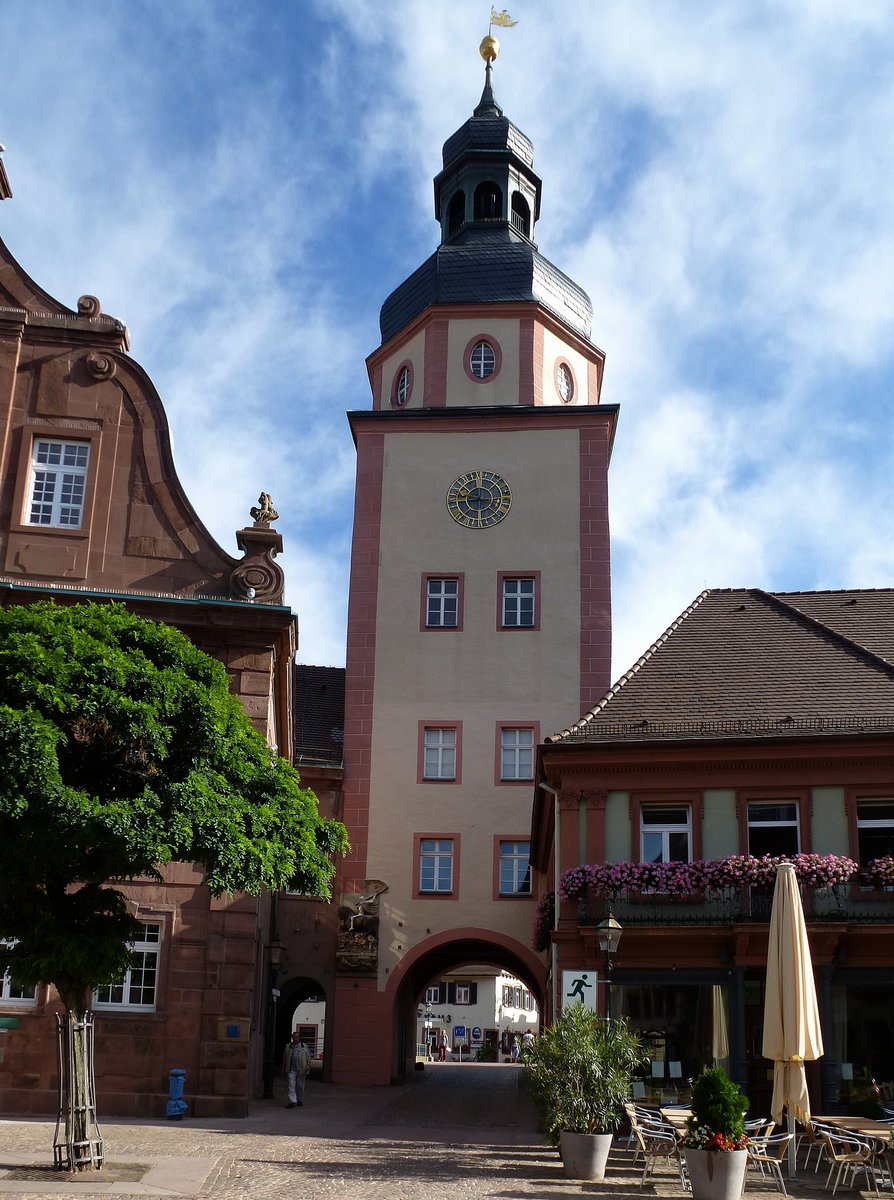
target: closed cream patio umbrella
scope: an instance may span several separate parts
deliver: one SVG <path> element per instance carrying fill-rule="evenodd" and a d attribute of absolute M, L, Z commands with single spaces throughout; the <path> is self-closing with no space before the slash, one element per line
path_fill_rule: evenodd
<path fill-rule="evenodd" d="M 805 1123 L 810 1117 L 810 1105 L 803 1063 L 815 1060 L 824 1053 L 810 951 L 796 873 L 792 864 L 783 863 L 778 866 L 770 921 L 762 1051 L 764 1057 L 774 1061 L 774 1081 L 771 1114 L 776 1124 L 781 1124 L 783 1108 L 787 1108 L 789 1132 L 794 1132 L 795 1118 Z M 789 1175 L 795 1175 L 795 1147 L 793 1138 L 789 1150 Z"/>

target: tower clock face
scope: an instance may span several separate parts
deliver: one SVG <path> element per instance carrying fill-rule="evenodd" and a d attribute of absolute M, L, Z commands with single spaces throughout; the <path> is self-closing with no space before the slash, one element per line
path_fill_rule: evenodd
<path fill-rule="evenodd" d="M 486 470 L 469 471 L 457 478 L 448 490 L 446 500 L 449 513 L 456 522 L 468 528 L 488 528 L 503 520 L 511 507 L 511 490 L 503 478 L 494 472 Z"/>

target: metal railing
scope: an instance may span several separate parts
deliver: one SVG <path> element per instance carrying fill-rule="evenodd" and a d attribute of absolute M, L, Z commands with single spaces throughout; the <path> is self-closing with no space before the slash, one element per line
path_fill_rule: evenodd
<path fill-rule="evenodd" d="M 597 925 L 610 911 L 624 925 L 718 925 L 734 923 L 769 923 L 773 888 L 746 887 L 725 889 L 686 896 L 620 890 L 609 893 L 589 890 L 578 903 L 578 920 L 581 925 Z M 813 922 L 841 922 L 871 924 L 886 924 L 894 922 L 894 893 L 863 893 L 849 883 L 828 888 L 813 888 L 802 886 L 802 898 L 806 919 Z"/>

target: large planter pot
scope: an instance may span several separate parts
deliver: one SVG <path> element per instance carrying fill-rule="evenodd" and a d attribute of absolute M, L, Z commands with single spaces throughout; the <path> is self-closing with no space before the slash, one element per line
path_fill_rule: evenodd
<path fill-rule="evenodd" d="M 582 1134 L 563 1131 L 560 1135 L 560 1148 L 565 1177 L 589 1181 L 599 1181 L 604 1179 L 606 1165 L 613 1139 L 612 1133 L 592 1134 Z"/>
<path fill-rule="evenodd" d="M 748 1157 L 746 1150 L 723 1151 L 694 1150 L 686 1148 L 683 1152 L 691 1184 L 693 1200 L 738 1200 L 742 1196 Z"/>

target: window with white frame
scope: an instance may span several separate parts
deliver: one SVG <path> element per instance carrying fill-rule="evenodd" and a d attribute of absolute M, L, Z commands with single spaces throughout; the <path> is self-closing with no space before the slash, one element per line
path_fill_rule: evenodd
<path fill-rule="evenodd" d="M 87 474 L 89 465 L 90 447 L 88 442 L 67 441 L 36 438 L 33 445 L 27 518 L 25 523 L 54 528 L 80 529 L 82 523 Z"/>
<path fill-rule="evenodd" d="M 530 841 L 510 841 L 506 840 L 499 843 L 499 894 L 503 896 L 508 895 L 531 895 L 530 855 Z"/>
<path fill-rule="evenodd" d="M 131 945 L 133 961 L 121 982 L 98 990 L 94 996 L 94 1002 L 97 1006 L 128 1009 L 154 1010 L 157 997 L 161 935 L 161 923 L 141 922 L 141 933 Z"/>
<path fill-rule="evenodd" d="M 456 983 L 455 1004 L 467 1005 L 471 1003 L 471 992 L 470 985 Z"/>
<path fill-rule="evenodd" d="M 691 811 L 689 806 L 644 805 L 641 809 L 640 847 L 641 861 L 657 863 L 668 862 L 690 862 L 691 832 Z"/>
<path fill-rule="evenodd" d="M 0 1004 L 4 1004 L 20 1006 L 30 1006 L 36 1003 L 36 988 L 32 986 L 26 986 L 18 982 L 7 973 L 0 977 Z M 15 943 L 5 940 L 1 944 L 8 947 Z"/>
<path fill-rule="evenodd" d="M 425 1003 L 434 1004 L 438 1004 L 440 999 L 440 989 L 438 985 L 433 985 L 426 988 L 425 997 Z"/>
<path fill-rule="evenodd" d="M 748 853 L 753 856 L 772 855 L 793 855 L 800 852 L 799 824 L 797 803 L 774 800 L 774 801 L 749 802 L 747 807 L 748 827 Z"/>
<path fill-rule="evenodd" d="M 452 780 L 456 778 L 456 743 L 457 731 L 455 727 L 425 727 L 423 738 L 423 779 L 433 779 Z"/>
<path fill-rule="evenodd" d="M 479 340 L 472 349 L 469 360 L 470 371 L 478 379 L 488 378 L 494 373 L 496 365 L 496 356 L 492 345 L 484 340 Z"/>
<path fill-rule="evenodd" d="M 398 406 L 404 406 L 410 397 L 411 381 L 409 366 L 403 366 L 399 373 L 396 384 L 395 393 L 395 401 Z"/>
<path fill-rule="evenodd" d="M 504 577 L 502 581 L 502 625 L 506 628 L 516 628 L 533 627 L 535 623 L 535 580 L 531 578 L 520 578 Z"/>
<path fill-rule="evenodd" d="M 506 781 L 533 780 L 534 732 L 532 728 L 518 727 L 503 727 L 500 732 L 500 779 Z"/>
<path fill-rule="evenodd" d="M 419 893 L 441 894 L 453 892 L 454 839 L 421 839 L 419 849 Z"/>
<path fill-rule="evenodd" d="M 426 627 L 454 628 L 457 626 L 459 581 L 455 578 L 429 578 L 426 582 Z"/>
<path fill-rule="evenodd" d="M 502 990 L 502 1002 L 505 1007 L 511 1007 L 513 1004 L 513 990 L 511 986 L 507 985 L 503 985 Z"/>
<path fill-rule="evenodd" d="M 875 859 L 894 856 L 894 798 L 874 798 L 870 800 L 858 800 L 857 805 L 857 826 L 859 863 L 861 871 L 865 871 L 868 864 Z"/>

